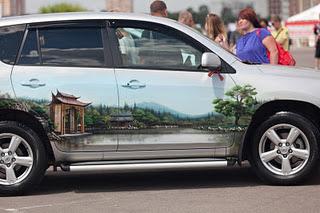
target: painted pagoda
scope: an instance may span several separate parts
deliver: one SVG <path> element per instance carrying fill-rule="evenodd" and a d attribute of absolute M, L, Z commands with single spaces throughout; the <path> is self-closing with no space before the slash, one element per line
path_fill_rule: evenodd
<path fill-rule="evenodd" d="M 84 113 L 85 107 L 92 103 L 85 103 L 78 100 L 80 97 L 75 96 L 57 91 L 56 95 L 52 94 L 52 100 L 50 104 L 50 117 L 53 122 L 55 131 L 56 133 L 61 135 L 74 134 L 81 134 L 85 132 L 84 119 Z"/>

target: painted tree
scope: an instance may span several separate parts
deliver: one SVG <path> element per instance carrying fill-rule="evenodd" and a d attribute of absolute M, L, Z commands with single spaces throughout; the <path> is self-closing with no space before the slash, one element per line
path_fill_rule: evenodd
<path fill-rule="evenodd" d="M 234 117 L 235 121 L 234 125 L 238 126 L 239 125 L 239 121 L 242 116 L 249 116 L 253 114 L 254 112 L 254 107 L 256 106 L 257 102 L 255 96 L 257 94 L 256 89 L 251 86 L 252 85 L 246 85 L 242 86 L 236 85 L 238 86 L 235 86 L 224 94 L 230 98 L 225 99 L 221 99 L 219 98 L 214 100 L 213 102 L 215 111 L 224 115 L 227 117 Z"/>

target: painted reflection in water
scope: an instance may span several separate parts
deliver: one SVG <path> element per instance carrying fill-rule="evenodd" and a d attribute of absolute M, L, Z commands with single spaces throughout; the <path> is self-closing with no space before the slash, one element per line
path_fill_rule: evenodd
<path fill-rule="evenodd" d="M 140 145 L 146 148 L 155 144 L 187 144 L 195 143 L 202 144 L 211 143 L 214 147 L 229 146 L 233 141 L 236 134 L 243 133 L 249 124 L 252 116 L 258 103 L 255 97 L 257 93 L 253 87 L 249 85 L 236 86 L 227 91 L 224 99 L 217 98 L 212 101 L 212 112 L 197 116 L 185 114 L 157 103 L 134 103 L 134 105 L 125 105 L 121 108 L 102 104 L 98 105 L 82 101 L 79 96 L 58 91 L 52 94 L 52 100 L 34 100 L 23 98 L 18 101 L 16 101 L 4 95 L 0 102 L 0 107 L 5 108 L 12 108 L 32 112 L 43 123 L 47 123 L 48 134 L 52 140 L 57 141 L 58 146 L 63 150 L 118 150 L 118 141 L 121 141 L 120 148 L 125 149 L 127 145 Z"/>

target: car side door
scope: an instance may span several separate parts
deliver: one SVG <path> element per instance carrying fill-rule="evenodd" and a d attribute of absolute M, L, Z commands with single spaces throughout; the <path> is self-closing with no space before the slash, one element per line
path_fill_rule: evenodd
<path fill-rule="evenodd" d="M 216 112 L 213 101 L 224 97 L 224 93 L 235 84 L 228 74 L 208 76 L 208 70 L 201 69 L 201 57 L 204 52 L 210 51 L 198 42 L 178 30 L 159 24 L 148 22 L 121 20 L 113 20 L 111 24 L 110 35 L 114 35 L 113 57 L 115 61 L 115 70 L 119 92 L 119 109 L 120 113 L 116 119 L 122 119 L 121 128 L 119 132 L 119 151 L 144 151 L 167 150 L 185 150 L 196 149 L 200 150 L 222 148 L 233 144 L 234 132 L 222 131 L 218 129 L 229 124 L 230 120 L 226 119 L 223 115 Z M 223 62 L 221 73 L 233 73 L 233 69 Z"/>
<path fill-rule="evenodd" d="M 117 151 L 117 138 L 109 128 L 110 114 L 118 109 L 118 98 L 116 82 L 109 48 L 107 41 L 105 20 L 93 21 L 73 21 L 42 23 L 28 25 L 18 59 L 12 73 L 12 82 L 16 96 L 27 109 L 41 119 L 50 124 L 50 134 L 54 136 L 55 145 L 63 152 L 99 152 L 95 159 L 102 159 L 103 151 Z"/>

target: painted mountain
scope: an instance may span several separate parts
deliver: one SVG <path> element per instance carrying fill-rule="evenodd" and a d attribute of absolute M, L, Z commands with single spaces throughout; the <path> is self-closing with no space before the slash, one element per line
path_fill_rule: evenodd
<path fill-rule="evenodd" d="M 136 107 L 144 109 L 148 109 L 160 112 L 161 113 L 165 113 L 163 112 L 169 113 L 180 118 L 185 119 L 187 118 L 192 119 L 197 119 L 205 117 L 209 116 L 208 115 L 208 113 L 197 115 L 190 115 L 183 113 L 181 113 L 166 106 L 152 102 L 143 102 L 135 104 Z M 219 114 L 217 113 L 212 112 L 211 114 L 210 112 L 210 116 L 219 116 Z"/>

